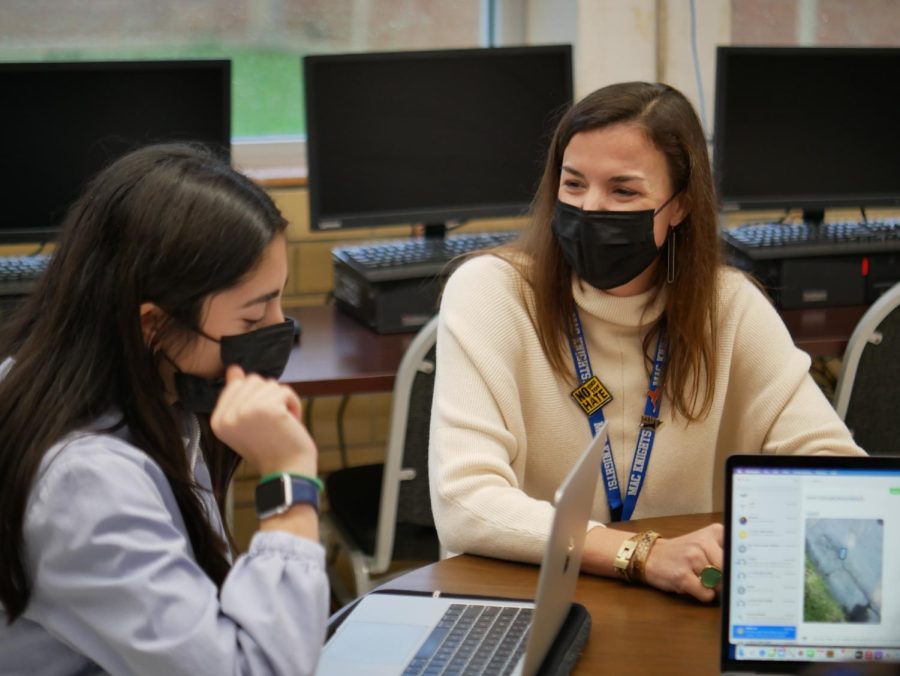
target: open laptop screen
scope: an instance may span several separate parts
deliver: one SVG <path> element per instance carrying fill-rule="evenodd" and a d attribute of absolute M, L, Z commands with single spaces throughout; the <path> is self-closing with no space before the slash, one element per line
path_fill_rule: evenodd
<path fill-rule="evenodd" d="M 735 456 L 727 462 L 725 526 L 725 583 L 723 587 L 722 670 L 796 670 L 811 662 L 850 661 L 900 661 L 900 458 Z"/>

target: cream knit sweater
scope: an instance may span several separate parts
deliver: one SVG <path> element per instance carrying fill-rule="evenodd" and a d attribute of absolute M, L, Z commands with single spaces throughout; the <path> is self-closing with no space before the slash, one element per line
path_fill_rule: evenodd
<path fill-rule="evenodd" d="M 488 254 L 466 262 L 451 276 L 442 298 L 437 345 L 437 370 L 431 428 L 429 469 L 433 510 L 441 541 L 450 550 L 532 562 L 540 561 L 549 530 L 554 492 L 590 439 L 589 420 L 570 396 L 571 386 L 557 376 L 547 362 L 519 291 L 524 283 L 510 264 Z M 768 301 L 741 273 L 726 269 L 720 273 L 717 375 L 712 410 L 705 419 L 691 424 L 671 418 L 672 408 L 662 400 L 661 421 L 633 518 L 713 511 L 722 509 L 721 480 L 725 457 L 737 453 L 862 453 L 809 374 L 810 358 L 794 346 L 788 331 Z M 630 468 L 648 383 L 641 338 L 663 310 L 661 299 L 645 309 L 649 296 L 615 297 L 575 280 L 573 290 L 587 341 L 592 368 L 615 398 L 604 409 L 620 486 Z M 602 480 L 594 501 L 592 526 L 610 519 Z"/>

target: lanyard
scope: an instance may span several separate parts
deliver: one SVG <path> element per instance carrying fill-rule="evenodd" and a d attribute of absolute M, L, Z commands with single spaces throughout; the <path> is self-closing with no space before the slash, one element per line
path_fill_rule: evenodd
<path fill-rule="evenodd" d="M 667 342 L 665 331 L 661 331 L 657 341 L 653 367 L 651 371 L 646 399 L 624 501 L 621 495 L 608 434 L 603 452 L 602 467 L 610 512 L 611 521 L 629 520 L 633 513 L 640 493 L 659 421 L 661 402 L 661 378 L 667 355 Z M 587 414 L 592 435 L 596 434 L 605 420 L 602 409 L 613 398 L 593 373 L 578 310 L 574 309 L 572 320 L 573 331 L 569 343 L 580 386 L 571 394 Z"/>

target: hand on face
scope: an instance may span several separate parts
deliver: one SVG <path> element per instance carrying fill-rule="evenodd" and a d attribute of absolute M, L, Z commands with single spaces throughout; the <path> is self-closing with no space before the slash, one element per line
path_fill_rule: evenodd
<path fill-rule="evenodd" d="M 246 375 L 239 366 L 230 366 L 226 373 L 226 385 L 212 414 L 211 425 L 214 434 L 258 470 L 261 475 L 277 472 L 289 472 L 315 476 L 317 472 L 317 450 L 314 442 L 302 422 L 302 403 L 294 391 L 274 380 L 266 379 L 254 374 Z"/>
<path fill-rule="evenodd" d="M 720 584 L 711 590 L 701 584 L 699 575 L 704 568 L 711 565 L 721 569 L 723 564 L 723 545 L 724 531 L 721 524 L 712 524 L 706 527 L 679 537 L 668 539 L 661 538 L 656 541 L 647 560 L 645 570 L 647 584 L 665 591 L 688 594 L 704 602 L 713 601 L 720 590 Z"/>

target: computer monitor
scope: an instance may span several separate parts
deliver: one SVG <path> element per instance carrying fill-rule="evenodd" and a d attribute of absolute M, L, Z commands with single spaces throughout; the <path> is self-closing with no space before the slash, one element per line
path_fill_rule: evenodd
<path fill-rule="evenodd" d="M 312 229 L 323 230 L 378 225 L 423 223 L 440 232 L 445 225 L 474 218 L 520 215 L 527 210 L 540 178 L 547 149 L 557 119 L 572 102 L 572 62 L 570 45 L 306 56 L 303 60 L 311 221 Z"/>
<path fill-rule="evenodd" d="M 45 63 L 0 63 L 0 133 L 2 137 L 2 161 L 0 167 L 0 243 L 49 241 L 55 236 L 68 207 L 94 173 L 128 151 L 153 142 L 181 140 L 206 143 L 227 158 L 230 153 L 230 62 L 226 60 L 188 61 Z"/>
<path fill-rule="evenodd" d="M 717 51 L 714 146 L 714 164 L 722 210 L 770 208 L 802 209 L 809 222 L 821 222 L 826 207 L 900 206 L 900 89 L 896 85 L 900 67 L 900 48 L 719 47 Z"/>

